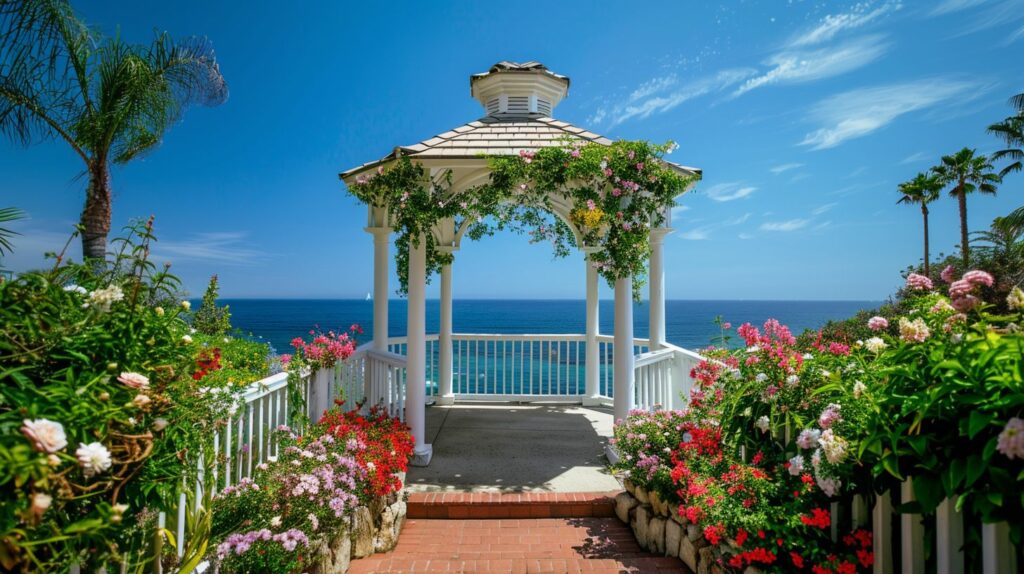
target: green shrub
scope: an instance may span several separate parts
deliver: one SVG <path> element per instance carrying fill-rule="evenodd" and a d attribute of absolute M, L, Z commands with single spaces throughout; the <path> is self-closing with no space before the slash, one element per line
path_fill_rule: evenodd
<path fill-rule="evenodd" d="M 218 276 L 212 275 L 204 295 L 200 307 L 195 313 L 192 319 L 192 325 L 198 333 L 205 335 L 222 335 L 227 333 L 231 330 L 229 306 L 218 307 L 216 303 L 219 295 Z"/>

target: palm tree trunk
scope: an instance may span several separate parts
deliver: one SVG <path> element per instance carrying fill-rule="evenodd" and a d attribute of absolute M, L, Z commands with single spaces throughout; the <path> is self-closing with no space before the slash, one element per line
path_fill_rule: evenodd
<path fill-rule="evenodd" d="M 111 195 L 109 170 L 105 160 L 94 160 L 89 167 L 89 181 L 85 204 L 81 216 L 83 256 L 87 259 L 106 259 L 106 243 L 111 224 Z"/>
<path fill-rule="evenodd" d="M 966 195 L 964 192 L 964 184 L 959 185 L 959 193 L 957 194 L 959 209 L 961 232 L 961 243 L 962 259 L 965 271 L 969 268 L 968 228 L 967 223 L 967 210 Z"/>
<path fill-rule="evenodd" d="M 929 212 L 926 204 L 922 203 L 921 207 L 922 211 L 924 227 L 924 275 L 930 277 L 929 237 L 929 223 L 928 218 Z"/>

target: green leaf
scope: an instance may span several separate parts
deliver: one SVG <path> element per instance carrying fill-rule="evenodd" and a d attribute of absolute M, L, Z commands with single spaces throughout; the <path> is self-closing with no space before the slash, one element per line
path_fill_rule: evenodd
<path fill-rule="evenodd" d="M 968 437 L 972 439 L 987 426 L 991 423 L 995 416 L 994 414 L 981 412 L 983 411 L 973 410 L 969 416 L 968 433 Z"/>

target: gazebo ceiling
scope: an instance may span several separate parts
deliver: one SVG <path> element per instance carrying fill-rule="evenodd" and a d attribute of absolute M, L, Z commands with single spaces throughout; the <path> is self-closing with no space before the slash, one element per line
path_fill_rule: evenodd
<path fill-rule="evenodd" d="M 487 111 L 486 116 L 412 145 L 400 146 L 383 158 L 348 169 L 339 175 L 346 183 L 360 173 L 396 159 L 400 155 L 423 161 L 433 167 L 443 168 L 450 162 L 452 166 L 467 167 L 467 160 L 486 168 L 486 156 L 517 155 L 523 150 L 530 151 L 545 147 L 558 147 L 574 140 L 610 146 L 612 140 L 587 130 L 553 118 L 547 114 L 568 92 L 569 78 L 551 72 L 538 62 L 516 63 L 502 61 L 485 73 L 470 76 L 471 90 Z M 700 170 L 666 161 L 665 163 L 685 175 L 699 174 Z"/>

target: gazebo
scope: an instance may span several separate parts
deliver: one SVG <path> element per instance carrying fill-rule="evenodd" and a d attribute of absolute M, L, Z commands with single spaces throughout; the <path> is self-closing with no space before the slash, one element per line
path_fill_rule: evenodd
<path fill-rule="evenodd" d="M 650 339 L 635 339 L 633 321 L 633 283 L 629 276 L 614 280 L 614 338 L 598 333 L 598 270 L 591 258 L 602 246 L 588 243 L 571 214 L 573 206 L 562 198 L 552 197 L 547 210 L 568 226 L 586 262 L 586 335 L 461 335 L 452 332 L 452 278 L 450 262 L 440 267 L 440 334 L 428 337 L 425 328 L 426 241 L 410 241 L 408 252 L 408 334 L 404 339 L 388 336 L 389 263 L 393 215 L 379 205 L 368 205 L 366 231 L 374 237 L 373 341 L 360 348 L 355 370 L 348 370 L 347 385 L 360 378 L 368 401 L 383 404 L 406 420 L 417 440 L 414 464 L 428 465 L 433 451 L 423 438 L 427 395 L 432 395 L 436 405 L 451 405 L 457 400 L 560 400 L 592 405 L 613 404 L 615 420 L 624 418 L 631 408 L 671 408 L 681 406 L 681 394 L 690 387 L 689 368 L 699 356 L 665 342 L 665 315 L 663 239 L 671 230 L 668 210 L 658 218 L 660 225 L 651 228 L 648 279 Z M 405 157 L 421 166 L 431 179 L 446 177 L 452 194 L 487 182 L 492 173 L 489 157 L 516 156 L 573 142 L 610 146 L 614 142 L 593 132 L 550 117 L 555 107 L 568 93 L 570 80 L 537 62 L 518 63 L 503 61 L 470 78 L 471 95 L 484 107 L 485 116 L 415 144 L 397 147 L 388 156 L 341 172 L 340 177 L 349 187 Z M 438 252 L 456 254 L 472 222 L 448 217 L 437 222 L 429 232 Z M 659 160 L 692 183 L 679 193 L 687 192 L 700 177 L 701 170 Z M 582 358 L 585 365 L 581 382 L 578 362 Z"/>

